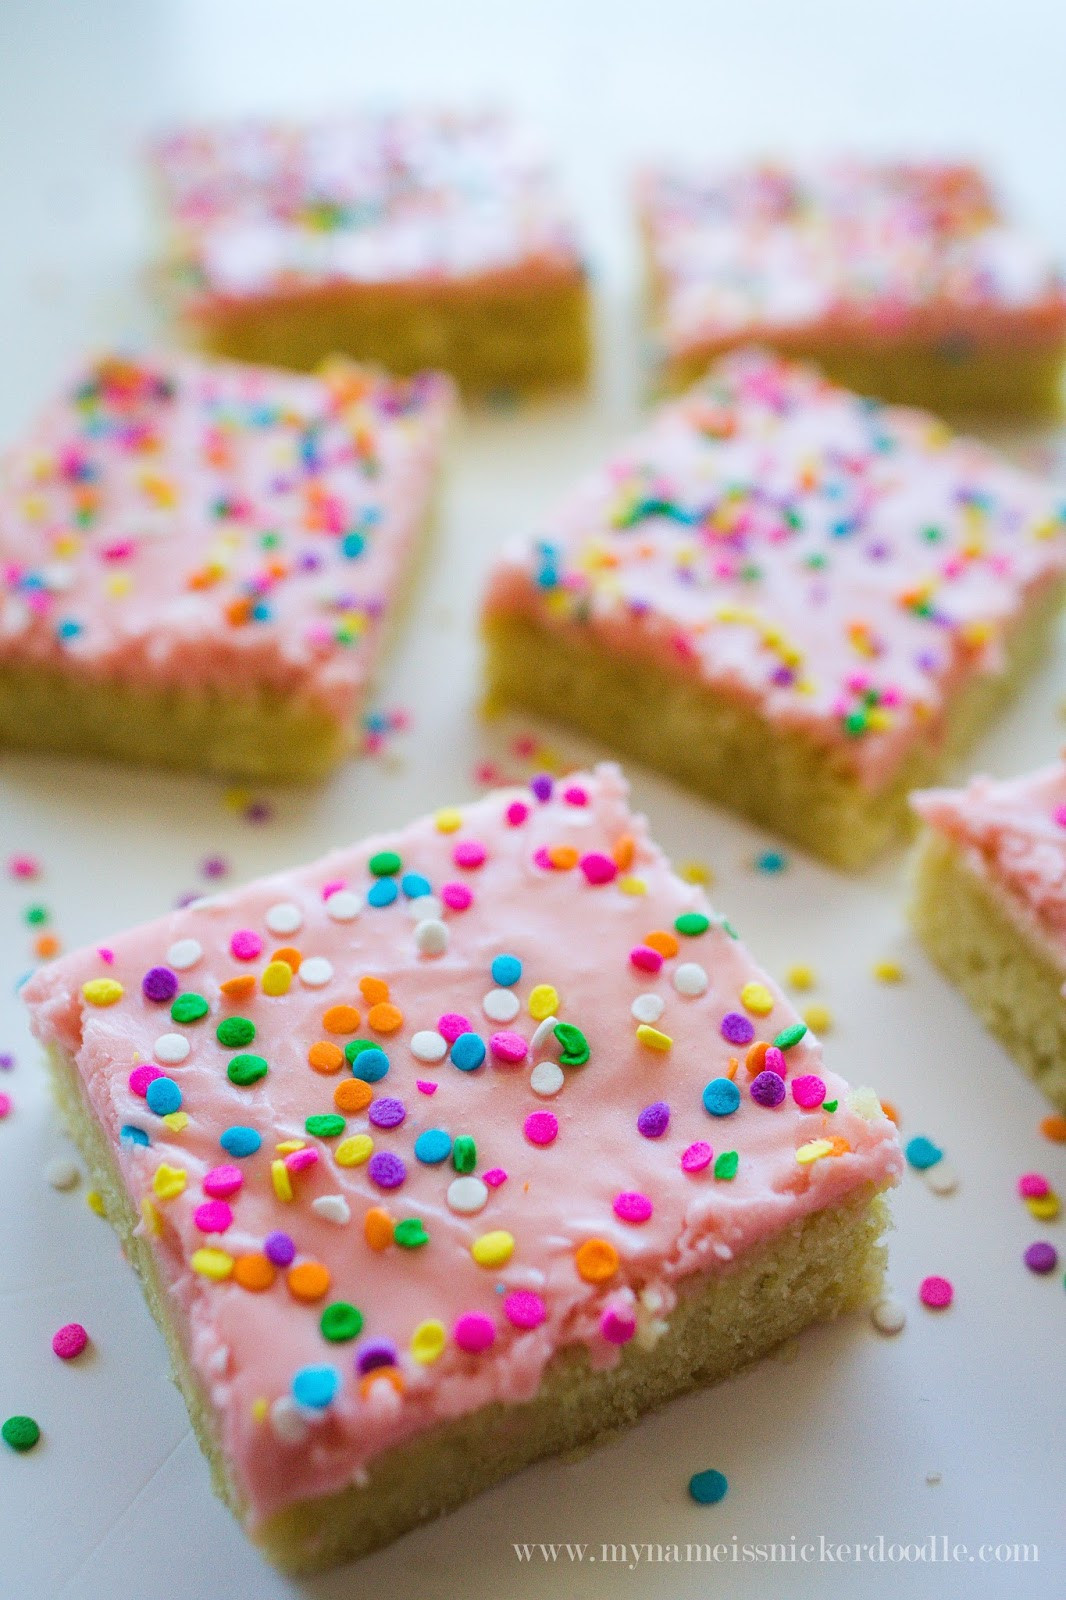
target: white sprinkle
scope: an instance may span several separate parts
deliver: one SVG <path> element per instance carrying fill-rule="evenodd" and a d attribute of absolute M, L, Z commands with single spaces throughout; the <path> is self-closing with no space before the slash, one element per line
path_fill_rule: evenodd
<path fill-rule="evenodd" d="M 449 940 L 449 930 L 443 921 L 436 919 L 426 919 L 417 924 L 414 931 L 415 944 L 419 954 L 426 956 L 439 956 L 446 951 Z"/>
<path fill-rule="evenodd" d="M 272 932 L 279 935 L 290 935 L 298 931 L 304 923 L 303 914 L 299 907 L 291 902 L 279 902 L 269 907 L 264 918 L 267 928 Z"/>
<path fill-rule="evenodd" d="M 530 1076 L 530 1087 L 535 1094 L 544 1097 L 552 1097 L 562 1089 L 565 1079 L 564 1070 L 555 1062 L 547 1060 L 535 1064 Z"/>
<path fill-rule="evenodd" d="M 448 1187 L 446 1198 L 449 1209 L 461 1215 L 473 1215 L 482 1210 L 486 1204 L 489 1197 L 489 1190 L 485 1183 L 474 1175 L 456 1177 Z"/>
<path fill-rule="evenodd" d="M 349 890 L 337 890 L 325 900 L 326 915 L 334 921 L 344 923 L 351 922 L 359 915 L 362 905 L 361 897 Z"/>
<path fill-rule="evenodd" d="M 482 1006 L 487 1017 L 492 1021 L 505 1022 L 511 1021 L 519 1014 L 520 1004 L 517 996 L 511 990 L 500 988 L 494 988 L 483 997 Z"/>
<path fill-rule="evenodd" d="M 923 1175 L 927 1185 L 934 1194 L 944 1196 L 952 1194 L 957 1190 L 959 1182 L 957 1171 L 946 1161 L 942 1159 L 932 1167 L 926 1170 Z"/>
<path fill-rule="evenodd" d="M 201 944 L 193 938 L 185 938 L 174 943 L 167 953 L 167 961 L 169 966 L 178 971 L 186 970 L 196 964 L 202 957 L 203 951 Z"/>
<path fill-rule="evenodd" d="M 161 1035 L 155 1042 L 153 1049 L 153 1055 L 158 1062 L 167 1065 L 180 1064 L 190 1055 L 191 1045 L 186 1037 L 172 1032 Z"/>
<path fill-rule="evenodd" d="M 875 1303 L 870 1312 L 872 1323 L 878 1331 L 887 1335 L 898 1334 L 903 1328 L 906 1321 L 906 1308 L 900 1300 L 892 1296 L 886 1296 Z"/>
<path fill-rule="evenodd" d="M 339 1225 L 345 1225 L 350 1222 L 351 1215 L 350 1208 L 347 1201 L 342 1194 L 317 1196 L 311 1203 L 311 1209 L 320 1217 L 329 1222 Z"/>
<path fill-rule="evenodd" d="M 441 1061 L 447 1053 L 448 1047 L 447 1041 L 436 1030 L 423 1030 L 415 1033 L 410 1040 L 410 1049 L 416 1059 L 425 1063 L 435 1063 Z"/>
<path fill-rule="evenodd" d="M 936 1486 L 940 1484 L 942 1480 L 942 1475 L 936 1471 L 931 1471 L 926 1474 L 926 1484 L 932 1486 Z"/>
<path fill-rule="evenodd" d="M 659 994 L 647 992 L 637 996 L 633 1001 L 631 1007 L 631 1013 L 638 1022 L 646 1024 L 654 1024 L 660 1019 L 665 1008 L 665 1003 Z"/>
<path fill-rule="evenodd" d="M 427 920 L 437 920 L 441 918 L 443 913 L 443 905 L 440 899 L 433 895 L 426 895 L 416 897 L 406 902 L 405 909 L 408 915 L 416 922 Z"/>
<path fill-rule="evenodd" d="M 673 983 L 678 992 L 684 996 L 695 997 L 705 993 L 709 985 L 708 975 L 703 967 L 696 963 L 684 963 L 677 967 L 673 975 Z"/>
<path fill-rule="evenodd" d="M 81 1176 L 80 1169 L 74 1161 L 65 1157 L 56 1157 L 47 1163 L 44 1172 L 47 1181 L 55 1189 L 61 1191 L 69 1190 L 77 1185 Z"/>
<path fill-rule="evenodd" d="M 307 1436 L 309 1429 L 308 1419 L 291 1395 L 282 1395 L 275 1400 L 270 1408 L 270 1422 L 275 1435 L 283 1442 L 296 1445 L 303 1443 Z"/>
<path fill-rule="evenodd" d="M 530 1047 L 531 1053 L 536 1054 L 546 1046 L 554 1037 L 554 1030 L 559 1020 L 556 1016 L 552 1015 L 543 1020 L 536 1029 L 530 1041 Z"/>
<path fill-rule="evenodd" d="M 322 988 L 330 982 L 334 974 L 333 964 L 328 959 L 319 956 L 305 959 L 301 961 L 298 971 L 299 980 L 305 985 L 311 988 Z"/>

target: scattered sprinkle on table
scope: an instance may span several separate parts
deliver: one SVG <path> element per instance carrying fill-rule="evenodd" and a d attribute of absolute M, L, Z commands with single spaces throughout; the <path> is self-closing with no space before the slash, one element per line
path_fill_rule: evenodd
<path fill-rule="evenodd" d="M 875 963 L 872 969 L 873 975 L 877 981 L 888 984 L 903 982 L 904 972 L 900 964 L 891 960 L 882 960 Z"/>
<path fill-rule="evenodd" d="M 934 1142 L 923 1135 L 916 1135 L 909 1140 L 905 1147 L 905 1154 L 908 1164 L 917 1171 L 924 1171 L 937 1165 L 943 1159 L 943 1151 Z"/>
<path fill-rule="evenodd" d="M 893 1296 L 885 1296 L 876 1302 L 871 1310 L 871 1320 L 878 1331 L 886 1335 L 893 1335 L 902 1331 L 906 1321 L 906 1312 L 902 1301 Z"/>
<path fill-rule="evenodd" d="M 1030 1245 L 1024 1253 L 1023 1259 L 1026 1266 L 1035 1274 L 1048 1274 L 1056 1269 L 1058 1262 L 1058 1253 L 1052 1244 L 1042 1241 L 1037 1241 Z"/>
<path fill-rule="evenodd" d="M 14 1450 L 21 1453 L 31 1450 L 38 1442 L 41 1436 L 41 1431 L 37 1422 L 29 1415 L 12 1415 L 6 1419 L 0 1428 L 0 1437 Z"/>
<path fill-rule="evenodd" d="M 695 1502 L 702 1505 L 717 1504 L 726 1496 L 728 1489 L 728 1481 L 725 1475 L 714 1469 L 708 1469 L 693 1474 L 689 1481 L 688 1490 L 691 1497 Z"/>
<path fill-rule="evenodd" d="M 74 1359 L 83 1352 L 88 1343 L 88 1335 L 86 1329 L 77 1322 L 64 1325 L 57 1330 L 52 1339 L 52 1349 L 57 1356 L 66 1361 Z"/>
<path fill-rule="evenodd" d="M 946 1309 L 952 1304 L 954 1297 L 954 1289 L 951 1281 L 939 1275 L 931 1275 L 924 1278 L 920 1284 L 919 1295 L 922 1304 L 931 1309 Z"/>

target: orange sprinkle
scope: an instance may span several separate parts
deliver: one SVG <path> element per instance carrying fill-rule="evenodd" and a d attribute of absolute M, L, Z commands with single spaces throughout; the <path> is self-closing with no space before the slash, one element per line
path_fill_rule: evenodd
<path fill-rule="evenodd" d="M 393 1241 L 394 1233 L 394 1224 L 389 1214 L 384 1208 L 375 1206 L 368 1210 L 364 1219 L 364 1235 L 369 1248 L 378 1252 L 385 1250 Z"/>
<path fill-rule="evenodd" d="M 245 973 L 224 980 L 220 985 L 221 992 L 228 997 L 234 999 L 246 997 L 253 993 L 256 987 L 256 979 L 254 974 Z"/>
<path fill-rule="evenodd" d="M 896 1107 L 892 1102 L 882 1099 L 880 1103 L 884 1114 L 898 1127 L 900 1123 L 900 1118 L 899 1113 Z M 1063 1119 L 1065 1124 L 1066 1119 Z"/>
<path fill-rule="evenodd" d="M 365 1399 L 375 1384 L 381 1382 L 388 1382 L 397 1394 L 402 1394 L 404 1390 L 403 1378 L 398 1368 L 391 1366 L 383 1366 L 373 1369 L 364 1375 L 360 1382 L 359 1389 L 361 1397 Z"/>
<path fill-rule="evenodd" d="M 34 943 L 34 951 L 37 956 L 43 959 L 47 959 L 57 955 L 60 949 L 60 940 L 53 934 L 45 933 L 38 936 Z"/>
<path fill-rule="evenodd" d="M 655 950 L 667 960 L 677 955 L 679 948 L 679 941 L 673 933 L 663 930 L 655 930 L 645 936 L 644 944 Z"/>
<path fill-rule="evenodd" d="M 334 1043 L 327 1041 L 319 1041 L 312 1044 L 308 1052 L 308 1063 L 315 1071 L 325 1074 L 331 1074 L 340 1070 L 345 1058 L 342 1050 Z"/>
<path fill-rule="evenodd" d="M 351 1034 L 356 1032 L 360 1026 L 361 1018 L 359 1011 L 354 1006 L 343 1004 L 336 1004 L 329 1007 L 323 1014 L 322 1023 L 327 1032 L 339 1034 Z"/>
<path fill-rule="evenodd" d="M 618 1268 L 620 1259 L 617 1250 L 609 1241 L 601 1238 L 592 1238 L 585 1241 L 578 1249 L 575 1255 L 575 1262 L 579 1276 L 586 1282 L 597 1284 L 606 1282 L 614 1275 Z"/>
<path fill-rule="evenodd" d="M 369 1006 L 388 1001 L 390 992 L 388 983 L 377 977 L 366 975 L 359 980 L 359 989 Z"/>
<path fill-rule="evenodd" d="M 388 1002 L 380 1002 L 372 1005 L 367 1015 L 367 1021 L 370 1027 L 375 1031 L 387 1034 L 396 1032 L 403 1024 L 403 1013 L 399 1008 Z"/>
<path fill-rule="evenodd" d="M 626 834 L 621 836 L 616 843 L 612 852 L 612 858 L 617 868 L 621 871 L 627 870 L 632 864 L 635 854 L 635 841 L 632 835 Z"/>
<path fill-rule="evenodd" d="M 732 1055 L 728 1060 L 728 1066 L 726 1076 L 731 1079 L 735 1079 L 736 1074 L 739 1068 L 739 1059 Z"/>
<path fill-rule="evenodd" d="M 568 845 L 549 846 L 547 852 L 548 858 L 553 868 L 557 870 L 570 870 L 576 866 L 579 856 L 577 849 Z"/>
<path fill-rule="evenodd" d="M 361 1079 L 345 1079 L 338 1084 L 334 1092 L 334 1103 L 338 1110 L 347 1115 L 357 1114 L 366 1109 L 373 1097 L 373 1091 L 370 1085 Z"/>
<path fill-rule="evenodd" d="M 748 1072 L 753 1076 L 764 1070 L 766 1053 L 769 1047 L 766 1041 L 756 1040 L 747 1050 L 745 1058 L 745 1065 Z"/>
<path fill-rule="evenodd" d="M 1066 1116 L 1059 1114 L 1050 1114 L 1040 1122 L 1040 1131 L 1047 1138 L 1055 1142 L 1066 1143 Z"/>
<path fill-rule="evenodd" d="M 226 618 L 232 625 L 241 625 L 247 623 L 251 618 L 253 608 L 251 599 L 247 597 L 239 597 L 227 603 L 224 609 Z"/>
<path fill-rule="evenodd" d="M 276 1273 L 274 1265 L 265 1254 L 258 1252 L 251 1252 L 235 1257 L 232 1277 L 242 1288 L 254 1292 L 260 1292 L 269 1289 L 275 1281 Z"/>
<path fill-rule="evenodd" d="M 301 952 L 294 947 L 283 947 L 274 952 L 271 960 L 275 962 L 281 962 L 289 966 L 294 974 L 298 971 L 303 958 Z"/>
<path fill-rule="evenodd" d="M 329 1271 L 323 1263 L 308 1259 L 289 1268 L 286 1280 L 291 1293 L 298 1301 L 311 1302 L 321 1299 L 329 1289 L 331 1279 Z"/>
<path fill-rule="evenodd" d="M 826 1153 L 830 1156 L 837 1156 L 847 1153 L 851 1150 L 851 1146 L 847 1140 L 840 1136 L 834 1136 L 830 1138 L 831 1149 Z"/>

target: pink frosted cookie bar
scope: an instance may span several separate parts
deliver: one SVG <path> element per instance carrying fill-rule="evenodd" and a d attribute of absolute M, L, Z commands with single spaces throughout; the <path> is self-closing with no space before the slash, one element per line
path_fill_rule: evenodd
<path fill-rule="evenodd" d="M 0 744 L 69 750 L 265 779 L 321 777 L 358 742 L 358 725 L 385 631 L 429 520 L 452 395 L 449 380 L 435 373 L 402 380 L 336 362 L 315 377 L 167 355 L 137 360 L 105 355 L 72 379 L 0 466 Z"/>
<path fill-rule="evenodd" d="M 528 132 L 501 113 L 422 112 L 354 113 L 301 125 L 264 120 L 176 130 L 153 147 L 152 165 L 168 238 L 164 280 L 180 324 L 191 338 L 218 354 L 306 369 L 336 351 L 401 372 L 442 366 L 470 390 L 566 383 L 585 378 L 589 356 L 589 309 L 586 274 L 572 223 L 548 162 Z"/>
<path fill-rule="evenodd" d="M 536 1458 L 586 1442 L 673 1395 L 731 1372 L 808 1323 L 865 1301 L 881 1277 L 882 1192 L 901 1166 L 895 1132 L 871 1089 L 852 1090 L 824 1065 L 819 1044 L 697 888 L 678 879 L 628 801 L 616 767 L 501 792 L 185 910 L 40 969 L 24 989 L 36 1034 L 51 1050 L 60 1101 L 168 1337 L 177 1374 L 221 1492 L 257 1542 L 282 1566 L 307 1571 L 368 1550 Z"/>
<path fill-rule="evenodd" d="M 566 720 L 845 866 L 862 865 L 908 826 L 908 790 L 937 776 L 1014 689 L 1045 646 L 1062 598 L 1066 550 L 1066 514 L 1047 486 L 925 414 L 884 407 L 829 384 L 817 372 L 757 351 L 728 356 L 687 396 L 662 408 L 648 428 L 584 481 L 531 539 L 509 547 L 493 568 L 484 605 L 490 706 L 514 705 Z"/>
<path fill-rule="evenodd" d="M 763 165 L 730 170 L 656 169 L 643 173 L 636 190 L 651 289 L 653 332 L 662 372 L 671 388 L 685 387 L 725 350 L 756 338 L 783 352 L 815 359 L 834 378 L 862 392 L 934 408 L 1058 412 L 1066 341 L 1066 293 L 1061 270 L 1038 242 L 1004 217 L 983 173 L 969 166 L 934 162 L 880 163 L 841 159 L 794 167 Z"/>
<path fill-rule="evenodd" d="M 977 776 L 962 790 L 933 790 L 913 795 L 913 805 L 925 825 L 917 866 L 911 914 L 916 930 L 937 965 L 957 984 L 983 1021 L 1060 1109 L 1066 1110 L 1066 755 L 1055 764 L 1019 778 L 1002 781 Z"/>

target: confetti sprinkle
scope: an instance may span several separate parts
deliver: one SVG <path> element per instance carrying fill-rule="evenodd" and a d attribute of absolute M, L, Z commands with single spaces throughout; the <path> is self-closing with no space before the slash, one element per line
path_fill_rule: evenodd
<path fill-rule="evenodd" d="M 688 1484 L 688 1492 L 692 1500 L 701 1505 L 717 1504 L 725 1498 L 729 1487 L 728 1480 L 724 1474 L 715 1469 L 706 1469 L 692 1475 Z"/>
<path fill-rule="evenodd" d="M 1052 1244 L 1041 1241 L 1032 1243 L 1025 1251 L 1023 1259 L 1026 1266 L 1033 1273 L 1043 1275 L 1053 1272 L 1058 1264 L 1058 1252 Z"/>
<path fill-rule="evenodd" d="M 884 1335 L 894 1335 L 901 1332 L 906 1322 L 906 1311 L 902 1302 L 894 1296 L 884 1296 L 873 1305 L 870 1314 L 874 1327 Z"/>
<path fill-rule="evenodd" d="M 923 1279 L 919 1288 L 919 1297 L 922 1304 L 931 1309 L 945 1309 L 952 1304 L 954 1297 L 954 1288 L 949 1280 L 941 1276 L 931 1275 Z"/>
<path fill-rule="evenodd" d="M 59 1328 L 53 1336 L 51 1343 L 54 1353 L 64 1361 L 72 1360 L 82 1353 L 88 1344 L 88 1335 L 84 1327 L 78 1323 L 70 1323 Z"/>
<path fill-rule="evenodd" d="M 0 1437 L 16 1452 L 23 1453 L 33 1449 L 41 1439 L 41 1430 L 37 1422 L 29 1415 L 12 1415 L 7 1418 L 0 1427 Z"/>

